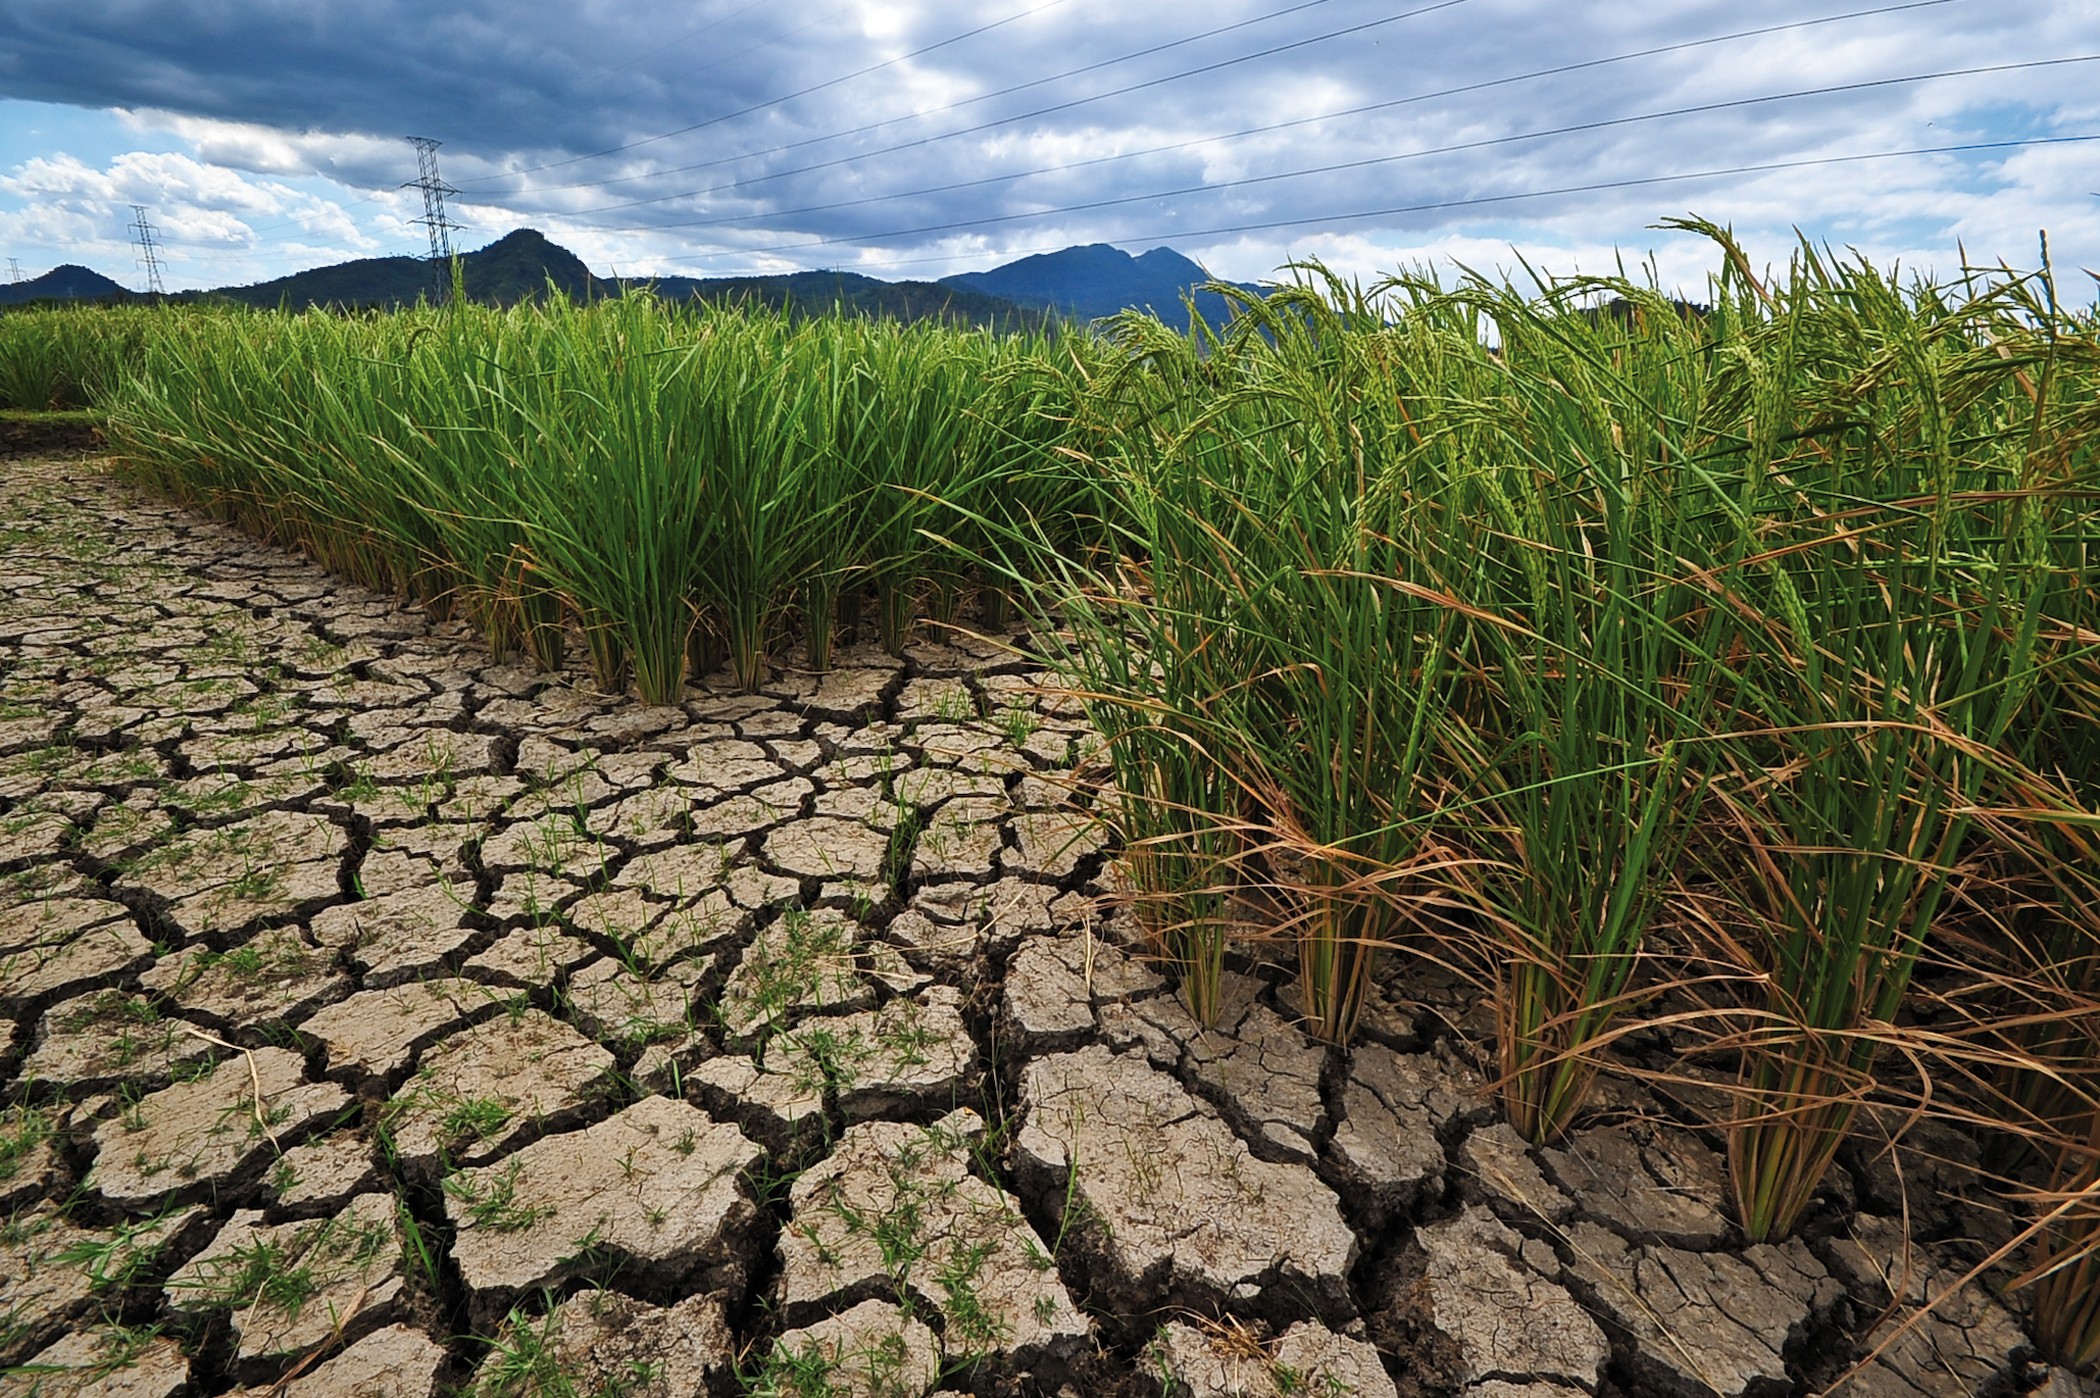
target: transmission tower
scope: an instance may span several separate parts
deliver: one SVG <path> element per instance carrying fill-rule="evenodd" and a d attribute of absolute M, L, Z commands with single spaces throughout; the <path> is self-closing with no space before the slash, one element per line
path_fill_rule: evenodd
<path fill-rule="evenodd" d="M 448 218 L 445 204 L 446 196 L 457 196 L 461 192 L 443 181 L 438 170 L 437 151 L 442 143 L 432 138 L 408 137 L 417 152 L 419 172 L 417 179 L 400 187 L 419 189 L 423 194 L 424 216 L 412 222 L 425 226 L 428 232 L 436 298 L 442 302 L 449 295 L 449 266 L 451 259 L 450 233 L 464 228 Z"/>
<path fill-rule="evenodd" d="M 24 280 L 16 258 L 10 257 L 8 261 L 10 283 L 20 285 Z"/>
<path fill-rule="evenodd" d="M 131 205 L 136 218 L 131 230 L 140 250 L 139 262 L 146 271 L 149 294 L 165 295 L 160 263 L 154 238 L 157 229 L 147 219 L 148 206 Z"/>

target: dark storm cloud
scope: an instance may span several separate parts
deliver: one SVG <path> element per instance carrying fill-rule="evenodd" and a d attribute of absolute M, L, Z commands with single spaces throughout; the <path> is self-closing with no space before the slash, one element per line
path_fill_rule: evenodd
<path fill-rule="evenodd" d="M 691 271 L 733 270 L 767 257 L 806 265 L 1084 240 L 1173 239 L 1202 230 L 1495 197 L 1508 192 L 1641 179 L 1658 173 L 1988 135 L 1971 108 L 2023 106 L 2030 125 L 2062 126 L 2090 103 L 2092 69 L 1900 86 L 1522 139 L 1524 134 L 1733 99 L 1979 64 L 2100 50 L 2086 6 L 1962 0 L 1518 81 L 1318 122 L 1304 119 L 1727 33 L 1870 8 L 1874 0 L 1776 0 L 1753 11 L 1718 0 L 1634 6 L 1506 0 L 1223 0 L 1198 7 L 1109 0 L 973 0 L 963 3 L 708 0 L 695 4 L 342 3 L 338 0 L 222 0 L 216 4 L 13 0 L 0 14 L 0 95 L 83 106 L 146 109 L 312 137 L 291 143 L 201 143 L 205 159 L 291 175 L 287 160 L 360 188 L 390 190 L 403 176 L 401 149 L 351 137 L 436 136 L 476 226 L 528 221 L 639 259 L 692 258 Z M 1625 229 L 1692 202 L 1698 189 L 1599 193 L 1580 202 Z M 1400 239 L 1506 213 L 1427 209 L 1334 227 Z M 1811 209 L 1878 177 L 1811 168 L 1793 183 Z M 1391 162 L 1384 157 L 1449 146 L 1473 148 Z M 1263 177 L 1316 166 L 1351 166 L 1283 180 Z M 1289 122 L 1285 129 L 1227 139 L 1231 132 Z"/>

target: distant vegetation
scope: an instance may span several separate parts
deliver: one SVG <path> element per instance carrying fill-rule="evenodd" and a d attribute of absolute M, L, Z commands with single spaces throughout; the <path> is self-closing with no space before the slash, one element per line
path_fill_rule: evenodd
<path fill-rule="evenodd" d="M 924 621 L 1023 619 L 1064 668 L 1105 741 L 1100 800 L 1142 920 L 1197 1016 L 1212 1015 L 1250 937 L 1294 947 L 1306 1022 L 1335 1041 L 1353 1032 L 1376 956 L 1396 947 L 1471 970 L 1492 991 L 1506 1113 L 1533 1140 L 1561 1134 L 1630 1033 L 1735 1106 L 1727 1118 L 1736 1216 L 1754 1241 L 1796 1230 L 1865 1102 L 1908 1104 L 1986 1125 L 1995 1165 L 2034 1225 L 2024 1243 L 2038 1337 L 2061 1363 L 2100 1360 L 2100 1351 L 2100 708 L 2100 328 L 2038 276 L 1994 275 L 1933 288 L 1802 249 L 1781 281 L 1761 283 L 1727 235 L 1709 227 L 1723 262 L 1701 311 L 1621 280 L 1575 282 L 1543 293 L 1398 279 L 1364 293 L 1317 276 L 1267 298 L 1219 286 L 1239 314 L 1186 332 L 1131 314 L 1102 337 L 1019 335 L 630 300 L 358 318 L 125 311 L 0 317 L 0 391 L 19 404 L 96 397 L 127 475 L 376 586 L 473 620 L 493 648 L 556 664 L 573 638 L 601 683 L 662 703 L 726 660 L 735 681 L 760 685 L 799 633 L 802 663 L 821 670 L 837 628 L 859 615 L 894 650 Z"/>
<path fill-rule="evenodd" d="M 935 282 L 892 282 L 841 270 L 710 278 L 682 277 L 596 278 L 577 256 L 532 229 L 520 229 L 456 259 L 465 298 L 485 306 L 508 306 L 558 293 L 578 303 L 616 297 L 641 288 L 669 302 L 696 298 L 720 305 L 744 304 L 804 316 L 840 312 L 912 322 L 931 318 L 962 326 L 1025 330 L 1110 316 L 1124 309 L 1149 309 L 1172 324 L 1187 325 L 1182 299 L 1193 291 L 1200 312 L 1216 318 L 1226 307 L 1217 293 L 1197 290 L 1209 279 L 1198 265 L 1164 247 L 1134 258 L 1111 247 L 1095 245 L 1030 257 L 985 273 L 965 273 Z M 254 284 L 175 294 L 170 301 L 276 309 L 393 310 L 450 299 L 449 271 L 421 258 L 396 256 L 348 261 Z M 147 299 L 86 268 L 67 266 L 18 285 L 0 285 L 0 306 L 88 301 L 117 304 Z"/>

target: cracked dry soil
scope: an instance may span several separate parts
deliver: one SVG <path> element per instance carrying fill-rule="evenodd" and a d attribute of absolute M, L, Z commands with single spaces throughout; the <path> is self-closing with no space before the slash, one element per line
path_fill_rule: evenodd
<path fill-rule="evenodd" d="M 12 1022 L 0 1064 L 0 1393 L 385 1395 L 996 1394 L 1373 1395 L 1782 1394 L 1817 1390 L 1851 1362 L 1884 1305 L 1946 1291 L 1974 1256 L 1958 1169 L 1940 1168 L 1907 1255 L 1890 1163 L 1856 1156 L 1805 1239 L 1745 1249 L 1722 1213 L 1719 1145 L 1676 1103 L 1623 1086 L 1560 1148 L 1533 1152 L 1495 1121 L 1465 992 L 1393 957 L 1360 1046 L 1329 1052 L 1293 1027 L 1284 977 L 1253 966 L 1221 1031 L 1200 1034 L 1098 901 L 1111 875 L 1085 808 L 1087 727 L 1019 648 L 921 642 L 901 661 L 855 646 L 822 678 L 791 672 L 756 697 L 695 686 L 682 706 L 649 708 L 487 658 L 474 637 L 127 488 L 89 463 L 0 461 L 0 1004 Z M 2016 1315 L 1972 1284 L 1845 1388 L 1894 1398 L 2085 1387 L 2033 1365 Z"/>

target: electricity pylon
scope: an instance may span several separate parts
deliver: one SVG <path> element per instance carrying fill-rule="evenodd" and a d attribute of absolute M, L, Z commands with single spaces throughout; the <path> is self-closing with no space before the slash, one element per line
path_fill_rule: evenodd
<path fill-rule="evenodd" d="M 460 191 L 444 182 L 439 174 L 436 153 L 442 143 L 434 139 L 422 137 L 407 137 L 418 152 L 419 178 L 400 187 L 422 190 L 425 216 L 412 222 L 425 226 L 428 231 L 435 297 L 440 303 L 450 295 L 449 266 L 451 259 L 450 232 L 464 228 L 449 219 L 445 205 L 446 196 L 457 196 Z"/>
<path fill-rule="evenodd" d="M 149 295 L 165 295 L 157 249 L 154 239 L 157 230 L 147 219 L 148 206 L 131 205 L 136 218 L 131 230 L 140 249 L 139 261 L 146 271 Z"/>

